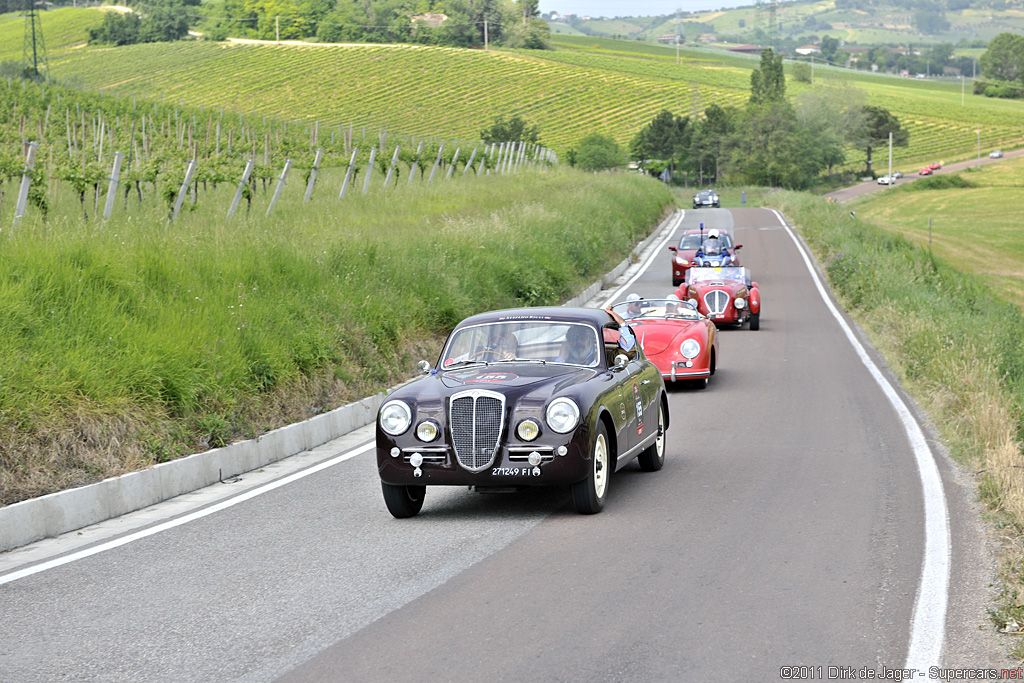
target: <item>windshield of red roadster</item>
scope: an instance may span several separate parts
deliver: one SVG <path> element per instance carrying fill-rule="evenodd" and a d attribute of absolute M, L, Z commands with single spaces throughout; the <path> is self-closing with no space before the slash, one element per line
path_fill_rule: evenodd
<path fill-rule="evenodd" d="M 688 272 L 688 281 L 692 283 L 730 280 L 743 282 L 745 279 L 742 267 L 705 267 L 703 268 L 690 268 Z"/>
<path fill-rule="evenodd" d="M 466 363 L 481 362 L 538 361 L 562 363 L 592 367 L 597 365 L 600 357 L 597 332 L 593 327 L 584 324 L 545 320 L 488 323 L 459 329 L 449 339 L 441 357 L 441 368 L 453 368 Z"/>

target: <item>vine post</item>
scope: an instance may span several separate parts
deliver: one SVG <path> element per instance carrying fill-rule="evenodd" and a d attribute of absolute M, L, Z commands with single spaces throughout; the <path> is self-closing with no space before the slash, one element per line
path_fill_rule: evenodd
<path fill-rule="evenodd" d="M 26 165 L 24 170 L 16 204 L 12 227 L 12 232 L 18 225 L 25 211 L 32 179 L 32 174 L 36 159 L 38 147 L 38 142 L 33 141 L 28 144 L 28 148 L 26 154 Z"/>
<path fill-rule="evenodd" d="M 103 215 L 103 222 L 109 220 L 112 212 L 113 206 L 117 191 L 123 158 L 123 152 L 116 152 L 114 156 L 112 167 Z"/>
<path fill-rule="evenodd" d="M 254 159 L 251 158 L 247 160 L 245 168 L 234 197 L 227 214 L 228 219 L 232 218 L 236 211 L 255 165 Z"/>

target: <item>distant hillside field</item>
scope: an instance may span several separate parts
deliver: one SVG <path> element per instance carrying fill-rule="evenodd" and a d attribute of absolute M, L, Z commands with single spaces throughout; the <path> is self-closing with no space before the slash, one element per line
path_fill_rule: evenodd
<path fill-rule="evenodd" d="M 1024 32 L 1024 1 L 1011 0 L 998 9 L 975 7 L 945 11 L 944 16 L 949 23 L 949 29 L 931 35 L 920 32 L 914 25 L 913 11 L 898 0 L 870 3 L 846 3 L 846 7 L 837 7 L 835 0 L 799 0 L 777 4 L 775 16 L 780 36 L 829 35 L 855 44 L 928 44 L 944 42 L 956 43 L 962 39 L 988 41 L 999 33 L 1007 31 Z M 572 23 L 577 30 L 598 35 L 654 40 L 678 27 L 688 41 L 696 40 L 699 35 L 707 33 L 748 37 L 752 40 L 757 28 L 766 29 L 769 19 L 768 3 L 764 3 L 760 10 L 753 4 L 744 7 L 672 14 L 660 18 L 646 17 L 622 17 L 612 20 L 596 16 L 587 21 L 577 20 Z M 554 20 L 553 25 L 567 22 Z"/>
<path fill-rule="evenodd" d="M 561 35 L 551 37 L 556 49 L 547 51 L 475 50 L 403 45 L 343 45 L 192 42 L 50 50 L 51 76 L 68 84 L 164 101 L 337 126 L 351 124 L 374 131 L 381 127 L 399 134 L 476 140 L 497 115 L 519 114 L 540 127 L 542 144 L 563 152 L 589 133 L 603 133 L 625 144 L 663 108 L 682 115 L 699 115 L 709 105 L 742 106 L 748 98 L 750 72 L 758 63 L 756 58 L 703 48 L 681 49 L 677 60 L 675 48 L 632 41 Z M 1021 145 L 1020 102 L 996 101 L 967 94 L 961 107 L 961 83 L 909 80 L 819 67 L 815 87 L 848 83 L 865 90 L 869 102 L 895 112 L 911 132 L 911 146 L 895 150 L 895 159 L 908 169 L 920 161 L 968 156 L 977 149 L 979 123 L 983 150 Z M 96 10 L 59 10 L 46 13 L 46 21 L 55 26 L 79 16 L 102 17 Z M 794 95 L 812 86 L 790 80 L 789 92 Z M 17 21 L 8 17 L 0 26 L 13 37 Z M 855 151 L 849 158 L 851 165 L 860 161 Z"/>

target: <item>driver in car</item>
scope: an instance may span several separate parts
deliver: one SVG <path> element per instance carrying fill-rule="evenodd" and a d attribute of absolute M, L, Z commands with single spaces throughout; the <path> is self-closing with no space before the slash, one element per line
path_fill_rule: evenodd
<path fill-rule="evenodd" d="M 593 365 L 596 359 L 597 353 L 594 336 L 587 328 L 577 325 L 572 327 L 567 331 L 565 341 L 555 362 L 563 362 L 581 365 Z"/>

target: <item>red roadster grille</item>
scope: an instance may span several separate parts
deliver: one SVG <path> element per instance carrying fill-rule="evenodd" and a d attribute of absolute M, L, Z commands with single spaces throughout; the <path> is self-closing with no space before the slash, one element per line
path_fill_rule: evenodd
<path fill-rule="evenodd" d="M 708 308 L 709 314 L 716 315 L 724 313 L 728 305 L 730 297 L 725 291 L 719 290 L 713 290 L 705 293 L 704 300 Z"/>
<path fill-rule="evenodd" d="M 457 459 L 461 466 L 471 471 L 481 471 L 493 462 L 502 430 L 504 407 L 504 395 L 492 392 L 475 390 L 457 394 L 452 397 L 449 414 L 450 428 Z"/>

